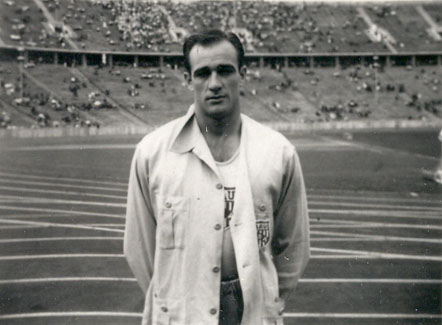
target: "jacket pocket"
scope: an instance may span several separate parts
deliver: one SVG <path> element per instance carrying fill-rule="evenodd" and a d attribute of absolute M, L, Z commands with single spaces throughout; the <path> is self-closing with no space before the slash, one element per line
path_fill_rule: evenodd
<path fill-rule="evenodd" d="M 278 298 L 274 300 L 276 301 L 269 301 L 265 303 L 264 309 L 263 320 L 263 324 L 268 325 L 272 324 L 273 325 L 284 325 L 283 318 L 284 304 L 284 300 Z"/>
<path fill-rule="evenodd" d="M 159 211 L 159 216 L 157 220 L 158 226 L 158 234 L 157 232 L 159 247 L 163 249 L 170 249 L 183 248 L 185 241 L 185 226 L 187 222 L 188 210 L 188 206 L 186 198 L 180 197 L 159 197 L 159 200 L 162 207 Z"/>

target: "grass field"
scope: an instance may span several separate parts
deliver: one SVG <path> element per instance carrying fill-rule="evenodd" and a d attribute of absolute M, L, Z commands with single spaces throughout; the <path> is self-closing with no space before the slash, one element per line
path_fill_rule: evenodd
<path fill-rule="evenodd" d="M 420 168 L 431 168 L 437 165 L 440 149 L 436 131 L 355 132 L 352 140 L 345 140 L 340 133 L 326 134 L 288 134 L 289 139 L 298 147 L 305 176 L 309 202 L 312 248 L 312 258 L 295 293 L 287 303 L 285 324 L 441 324 L 442 189 L 439 185 L 423 180 Z M 139 324 L 144 300 L 122 254 L 127 177 L 134 146 L 141 136 L 126 137 L 94 137 L 33 139 L 1 139 L 0 144 L 0 279 L 0 324 Z"/>

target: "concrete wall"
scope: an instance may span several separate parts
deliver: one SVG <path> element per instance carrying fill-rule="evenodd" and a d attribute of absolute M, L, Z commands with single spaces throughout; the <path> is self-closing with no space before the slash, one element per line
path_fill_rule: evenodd
<path fill-rule="evenodd" d="M 271 122 L 263 123 L 274 129 L 283 132 L 301 131 L 303 132 L 326 131 L 339 131 L 362 130 L 385 129 L 433 129 L 437 130 L 442 129 L 442 120 L 439 119 L 435 120 L 381 120 L 375 121 L 371 120 L 351 121 L 318 122 L 310 123 L 280 122 Z M 0 138 L 32 138 L 82 136 L 121 135 L 129 135 L 146 134 L 152 131 L 155 127 L 150 127 L 120 126 L 122 127 L 82 128 L 74 128 L 70 127 L 60 128 L 52 128 L 32 129 L 26 128 L 4 129 L 0 130 Z"/>

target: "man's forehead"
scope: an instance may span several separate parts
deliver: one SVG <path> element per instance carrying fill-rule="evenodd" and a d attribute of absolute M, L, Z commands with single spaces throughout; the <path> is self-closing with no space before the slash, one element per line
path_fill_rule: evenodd
<path fill-rule="evenodd" d="M 206 66 L 211 67 L 215 67 L 219 65 L 231 65 L 237 68 L 238 64 L 238 60 L 236 50 L 234 46 L 230 42 L 226 41 L 222 41 L 212 45 L 206 46 L 201 45 L 197 44 L 193 47 L 189 54 L 189 60 L 193 71 L 194 70 Z"/>

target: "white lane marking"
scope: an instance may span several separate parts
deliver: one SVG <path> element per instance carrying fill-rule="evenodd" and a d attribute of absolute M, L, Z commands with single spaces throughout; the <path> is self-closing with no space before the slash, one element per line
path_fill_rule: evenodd
<path fill-rule="evenodd" d="M 420 211 L 409 211 L 375 210 L 349 209 L 348 210 L 338 209 L 309 209 L 309 212 L 313 214 L 329 214 L 346 215 L 350 215 L 356 217 L 386 217 L 422 219 L 433 219 L 442 220 L 442 214 L 433 213 Z"/>
<path fill-rule="evenodd" d="M 442 279 L 411 279 L 379 278 L 375 279 L 359 278 L 305 278 L 298 281 L 301 283 L 343 283 L 359 283 L 382 284 L 442 284 Z M 85 281 L 98 282 L 137 282 L 136 278 L 106 277 L 52 277 L 48 278 L 28 278 L 16 279 L 0 280 L 0 285 L 11 284 L 43 283 L 46 282 L 81 282 Z"/>
<path fill-rule="evenodd" d="M 24 146 L 22 147 L 7 148 L 6 150 L 11 151 L 37 151 L 58 150 L 73 150 L 96 149 L 132 149 L 136 147 L 136 144 L 80 144 L 82 145 L 76 144 L 68 144 L 64 145 L 40 145 L 29 147 Z"/>
<path fill-rule="evenodd" d="M 313 242 L 384 242 L 387 240 L 379 239 L 365 238 L 345 237 L 321 237 L 319 238 L 311 238 L 310 240 Z"/>
<path fill-rule="evenodd" d="M 410 279 L 382 278 L 375 278 L 373 279 L 361 278 L 306 278 L 304 279 L 300 279 L 299 282 L 304 283 L 359 283 L 382 284 L 442 284 L 442 279 L 416 279 L 408 278 Z"/>
<path fill-rule="evenodd" d="M 370 259 L 368 260 L 378 259 L 377 257 L 364 255 L 347 255 L 341 254 L 343 255 L 329 254 L 325 255 L 317 254 L 310 256 L 310 259 L 322 259 L 341 260 L 349 260 L 347 259 L 354 260 L 363 260 Z"/>
<path fill-rule="evenodd" d="M 441 319 L 442 315 L 436 314 L 390 314 L 368 313 L 291 313 L 287 312 L 282 315 L 286 318 L 353 318 L 355 319 L 366 318 L 395 319 Z M 29 313 L 10 314 L 0 315 L 0 319 L 10 319 L 33 318 L 65 317 L 132 317 L 141 318 L 143 313 L 125 312 L 120 312 L 80 311 L 70 312 L 51 312 Z"/>
<path fill-rule="evenodd" d="M 0 315 L 0 319 L 10 319 L 33 318 L 38 318 L 59 317 L 131 317 L 142 318 L 142 313 L 126 312 L 114 312 L 102 311 L 104 312 L 96 311 L 72 311 L 70 312 L 51 312 L 29 313 L 22 313 L 12 314 Z"/>
<path fill-rule="evenodd" d="M 401 205 L 381 204 L 360 203 L 338 202 L 329 202 L 309 200 L 309 206 L 313 205 L 320 206 L 327 206 L 342 207 L 340 208 L 347 207 L 371 208 L 386 209 L 387 212 L 390 209 L 406 210 L 427 211 L 442 212 L 442 208 L 436 207 L 412 206 L 400 204 Z"/>
<path fill-rule="evenodd" d="M 30 255 L 18 255 L 4 256 L 0 256 L 0 261 L 15 260 L 20 260 L 43 259 L 51 259 L 74 258 L 125 258 L 124 254 L 94 254 L 90 253 L 92 254 L 52 254 Z"/>
<path fill-rule="evenodd" d="M 79 241 L 108 240 L 122 240 L 125 238 L 123 237 L 38 237 L 36 238 L 22 238 L 4 239 L 0 239 L 0 244 L 9 243 L 35 242 L 56 241 Z"/>
<path fill-rule="evenodd" d="M 420 314 L 418 313 L 414 314 L 388 313 L 290 313 L 288 312 L 283 314 L 285 318 L 342 318 L 359 319 L 364 318 L 377 319 L 442 319 L 442 315 L 438 314 Z"/>
<path fill-rule="evenodd" d="M 84 192 L 68 191 L 47 190 L 41 189 L 37 189 L 21 187 L 5 186 L 0 186 L 0 189 L 5 190 L 18 191 L 23 192 L 44 193 L 52 194 L 69 195 L 75 195 L 93 197 L 107 198 L 124 200 L 128 197 L 125 196 L 109 195 L 104 194 L 88 193 Z"/>
<path fill-rule="evenodd" d="M 378 193 L 370 192 L 372 193 L 366 193 L 366 196 L 359 196 L 355 195 L 353 196 L 344 194 L 342 195 L 336 195 L 314 194 L 310 192 L 307 195 L 307 199 L 322 200 L 326 200 L 323 202 L 334 202 L 344 200 L 352 201 L 369 202 L 377 202 L 400 203 L 404 203 L 413 204 L 416 206 L 421 206 L 417 204 L 422 204 L 422 206 L 428 206 L 428 204 L 433 204 L 437 206 L 442 206 L 442 200 L 437 199 L 431 200 L 433 199 L 414 197 L 405 198 L 403 197 L 392 197 L 378 196 Z"/>
<path fill-rule="evenodd" d="M 24 174 L 10 173 L 0 172 L 0 175 L 9 177 L 14 178 L 37 179 L 44 180 L 54 180 L 58 182 L 63 181 L 75 182 L 80 183 L 94 184 L 112 185 L 120 187 L 127 189 L 128 184 L 127 183 L 119 182 L 103 181 L 97 180 L 92 180 L 75 178 L 55 177 L 38 175 Z"/>
<path fill-rule="evenodd" d="M 422 225 L 418 224 L 398 223 L 379 222 L 363 221 L 345 220 L 341 220 L 322 218 L 319 221 L 314 218 L 310 219 L 310 227 L 313 228 L 370 228 L 374 227 L 391 228 L 406 228 L 411 229 L 434 230 L 442 230 L 442 225 L 426 224 Z"/>
<path fill-rule="evenodd" d="M 116 227 L 123 227 L 126 225 L 123 223 L 86 223 L 81 225 L 88 226 L 99 226 Z"/>
<path fill-rule="evenodd" d="M 336 238 L 338 237 L 324 237 L 318 238 L 314 237 L 316 238 L 310 238 L 311 242 L 347 242 L 345 241 L 352 242 L 358 242 L 371 241 L 373 242 L 377 240 L 360 238 L 348 237 L 342 237 Z"/>
<path fill-rule="evenodd" d="M 416 242 L 438 244 L 442 244 L 442 239 L 432 238 L 417 238 L 411 237 L 389 236 L 376 235 L 360 234 L 354 234 L 342 232 L 319 231 L 311 231 L 311 234 L 318 235 L 337 236 L 341 236 L 345 237 L 352 236 L 355 238 L 368 239 L 376 240 L 391 241 Z"/>
<path fill-rule="evenodd" d="M 0 198 L 16 199 L 18 201 L 25 201 L 30 204 L 38 203 L 61 204 L 87 205 L 96 206 L 113 207 L 126 208 L 126 203 L 116 203 L 102 202 L 90 201 L 76 200 L 62 199 L 46 198 L 29 196 L 15 195 L 0 195 Z"/>
<path fill-rule="evenodd" d="M 124 230 L 109 228 L 97 227 L 93 227 L 81 225 L 72 224 L 60 223 L 40 222 L 28 221 L 15 220 L 5 219 L 0 219 L 0 223 L 18 224 L 33 225 L 43 226 L 47 227 L 56 228 L 65 228 L 82 229 L 100 231 L 102 231 L 124 233 Z"/>
<path fill-rule="evenodd" d="M 76 282 L 91 281 L 102 282 L 106 281 L 111 282 L 134 282 L 138 281 L 134 278 L 109 277 L 108 277 L 54 277 L 50 278 L 34 278 L 20 279 L 0 280 L 0 285 L 11 284 L 21 284 L 34 283 L 55 282 Z"/>
<path fill-rule="evenodd" d="M 11 180 L 7 179 L 0 179 L 0 182 L 5 183 L 22 184 L 37 185 L 41 185 L 57 187 L 72 188 L 79 188 L 83 190 L 88 189 L 100 190 L 117 192 L 126 193 L 126 189 L 122 189 L 106 187 L 101 187 L 85 185 L 65 184 L 44 182 L 32 181 Z"/>
<path fill-rule="evenodd" d="M 389 259 L 421 260 L 426 261 L 437 261 L 442 262 L 442 256 L 434 256 L 416 255 L 400 254 L 366 251 L 355 250 L 335 249 L 323 248 L 315 247 L 311 247 L 311 252 L 315 252 L 336 253 L 349 255 L 354 254 L 358 256 L 361 256 L 365 258 Z"/>
<path fill-rule="evenodd" d="M 307 188 L 307 198 L 314 198 L 330 200 L 342 200 L 346 199 L 350 200 L 371 201 L 378 202 L 383 201 L 385 202 L 394 201 L 410 203 L 418 203 L 425 204 L 429 203 L 438 204 L 442 204 L 442 199 L 438 198 L 439 196 L 425 194 L 421 195 L 413 196 L 409 196 L 405 197 L 401 195 L 396 195 L 389 192 L 378 192 L 368 191 L 356 192 L 352 190 L 339 190 L 338 192 L 335 190 L 328 190 L 324 189 L 320 190 L 311 188 Z"/>
<path fill-rule="evenodd" d="M 69 216 L 81 215 L 104 217 L 123 219 L 125 219 L 125 216 L 121 215 L 106 214 L 102 213 L 72 210 L 54 209 L 38 208 L 34 207 L 24 208 L 26 207 L 9 206 L 1 205 L 0 208 L 4 210 L 21 211 L 45 212 L 52 213 L 50 212 L 61 213 L 65 213 L 71 215 Z"/>
<path fill-rule="evenodd" d="M 39 226 L 27 225 L 29 226 L 23 225 L 24 226 L 20 225 L 21 226 L 0 226 L 0 230 L 3 229 L 22 229 L 39 228 L 44 228 L 44 226 Z"/>
<path fill-rule="evenodd" d="M 367 196 L 363 196 L 335 195 L 308 194 L 307 195 L 307 199 L 319 199 L 336 201 L 339 200 L 351 200 L 377 202 L 383 201 L 386 202 L 408 203 L 421 204 L 427 204 L 424 206 L 428 206 L 428 204 L 433 204 L 442 205 L 442 200 L 435 200 L 415 198 L 412 197 L 408 198 L 384 197 L 374 196 L 378 193 L 367 193 Z"/>

